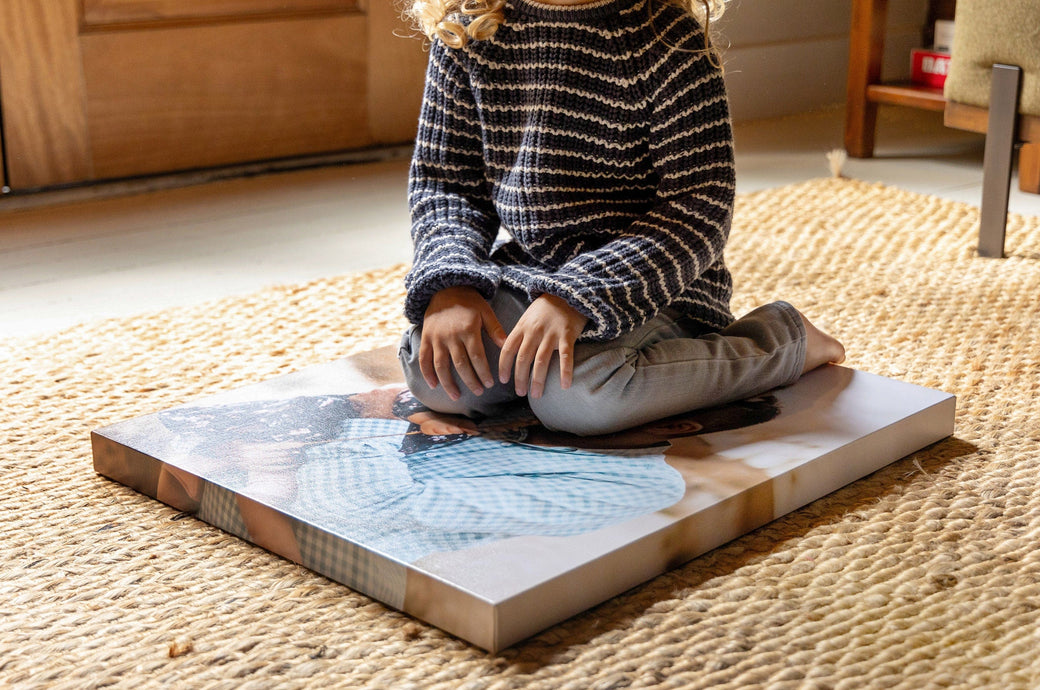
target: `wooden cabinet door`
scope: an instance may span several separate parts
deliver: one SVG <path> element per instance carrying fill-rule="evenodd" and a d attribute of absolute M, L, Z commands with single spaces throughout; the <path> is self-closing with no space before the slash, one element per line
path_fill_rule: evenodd
<path fill-rule="evenodd" d="M 421 96 L 424 55 L 420 40 L 406 38 L 390 0 L 29 0 L 1 0 L 0 5 L 0 99 L 6 159 L 6 184 L 18 189 L 156 173 L 334 151 L 408 140 L 413 135 Z"/>

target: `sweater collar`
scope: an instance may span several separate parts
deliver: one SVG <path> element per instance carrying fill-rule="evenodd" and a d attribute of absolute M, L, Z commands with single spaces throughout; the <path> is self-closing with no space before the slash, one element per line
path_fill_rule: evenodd
<path fill-rule="evenodd" d="M 535 0 L 512 0 L 509 4 L 516 13 L 521 16 L 558 21 L 580 21 L 614 15 L 626 9 L 631 9 L 640 4 L 642 0 L 597 0 L 593 2 L 576 5 L 555 5 Z"/>

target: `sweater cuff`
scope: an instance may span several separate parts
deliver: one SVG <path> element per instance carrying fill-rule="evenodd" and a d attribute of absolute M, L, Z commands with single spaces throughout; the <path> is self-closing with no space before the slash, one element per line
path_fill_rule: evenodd
<path fill-rule="evenodd" d="M 594 295 L 594 290 L 582 289 L 556 280 L 544 279 L 535 281 L 529 288 L 529 295 L 532 299 L 540 294 L 549 294 L 564 300 L 573 308 L 588 318 L 588 322 L 580 338 L 584 342 L 611 340 L 621 335 L 623 329 L 617 314 L 601 299 Z"/>
<path fill-rule="evenodd" d="M 450 287 L 471 287 L 477 290 L 486 300 L 490 300 L 498 288 L 500 277 L 500 270 L 494 266 L 471 267 L 452 269 L 442 269 L 434 273 L 428 273 L 421 275 L 411 272 L 406 276 L 405 283 L 407 292 L 405 300 L 404 312 L 407 319 L 413 324 L 421 325 L 430 301 L 437 292 Z"/>

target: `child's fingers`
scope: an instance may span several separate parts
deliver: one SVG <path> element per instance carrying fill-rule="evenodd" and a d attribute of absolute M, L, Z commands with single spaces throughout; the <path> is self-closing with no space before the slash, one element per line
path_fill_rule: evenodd
<path fill-rule="evenodd" d="M 476 395 L 480 395 L 485 388 L 490 388 L 494 386 L 494 380 L 486 354 L 483 341 L 479 333 L 476 336 L 467 340 L 465 344 L 469 362 L 479 383 L 479 390 L 473 390 L 473 388 L 467 381 L 467 383 Z"/>
<path fill-rule="evenodd" d="M 425 423 L 421 427 L 421 432 L 426 435 L 438 436 L 463 434 L 470 435 L 479 435 L 479 432 L 475 424 L 469 423 L 437 420 Z"/>
<path fill-rule="evenodd" d="M 507 335 L 496 315 L 489 305 L 482 313 L 482 321 L 484 330 L 486 330 L 490 337 L 497 347 L 502 348 L 506 340 Z"/>
<path fill-rule="evenodd" d="M 524 338 L 517 353 L 514 369 L 514 381 L 516 394 L 522 397 L 528 394 L 532 377 L 532 371 L 538 352 L 539 341 L 532 342 L 533 338 Z"/>
<path fill-rule="evenodd" d="M 537 399 L 541 397 L 545 387 L 545 383 L 552 358 L 556 348 L 551 340 L 543 340 L 540 345 L 534 358 L 531 369 L 530 397 Z"/>
<path fill-rule="evenodd" d="M 462 343 L 454 343 L 451 348 L 450 362 L 466 387 L 476 395 L 481 395 L 484 389 L 482 384 L 480 378 L 474 368 L 470 353 Z"/>
<path fill-rule="evenodd" d="M 572 385 L 573 379 L 573 351 L 574 343 L 566 339 L 561 339 L 558 347 L 560 366 L 560 384 L 562 389 L 566 390 Z"/>
<path fill-rule="evenodd" d="M 437 347 L 434 352 L 433 361 L 433 365 L 437 380 L 443 388 L 446 394 L 453 400 L 458 400 L 460 396 L 460 392 L 456 384 L 452 374 L 453 370 L 453 358 L 451 352 L 447 349 L 443 347 Z"/>
<path fill-rule="evenodd" d="M 509 383 L 514 362 L 519 347 L 518 338 L 513 336 L 519 332 L 514 330 L 513 334 L 507 337 L 501 347 L 498 369 L 499 373 L 499 379 L 502 384 Z"/>
<path fill-rule="evenodd" d="M 435 389 L 439 384 L 438 376 L 435 369 L 434 360 L 433 347 L 429 343 L 426 338 L 423 338 L 420 347 L 419 363 L 420 371 L 426 383 L 431 389 Z"/>

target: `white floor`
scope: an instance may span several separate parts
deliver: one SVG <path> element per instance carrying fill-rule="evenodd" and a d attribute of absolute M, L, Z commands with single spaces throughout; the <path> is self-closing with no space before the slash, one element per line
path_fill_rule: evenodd
<path fill-rule="evenodd" d="M 296 282 L 409 261 L 410 251 L 406 202 L 407 159 L 399 158 L 383 162 L 334 166 L 240 178 L 124 196 L 108 196 L 113 188 L 0 199 L 0 337 L 41 333 L 95 319 L 127 315 L 249 292 L 266 285 Z M 848 159 L 843 170 L 847 177 L 880 182 L 978 205 L 981 192 L 983 138 L 943 128 L 940 114 L 886 107 L 879 123 L 877 157 L 867 160 Z M 747 192 L 829 175 L 826 153 L 841 146 L 843 112 L 837 109 L 793 117 L 737 125 L 738 192 Z M 1011 211 L 1040 216 L 1040 197 L 1012 190 Z"/>

